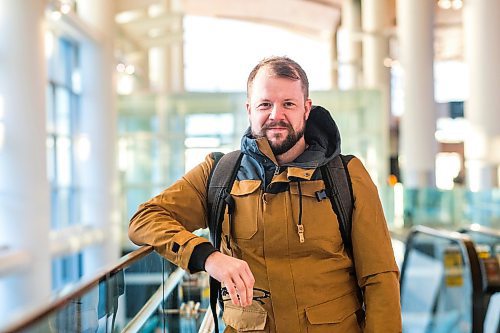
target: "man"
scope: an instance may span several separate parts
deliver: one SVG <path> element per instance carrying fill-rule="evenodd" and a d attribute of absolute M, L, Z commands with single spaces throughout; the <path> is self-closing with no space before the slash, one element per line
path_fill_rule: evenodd
<path fill-rule="evenodd" d="M 230 219 L 226 213 L 222 227 L 222 245 L 219 253 L 206 239 L 194 235 L 191 231 L 207 227 L 207 180 L 215 162 L 210 156 L 161 194 L 142 205 L 130 222 L 129 236 L 136 244 L 151 244 L 162 255 L 175 264 L 192 272 L 203 270 L 222 283 L 226 332 L 271 332 L 286 333 L 313 332 L 324 333 L 347 332 L 401 332 L 398 273 L 385 220 L 376 188 L 360 161 L 354 157 L 348 165 L 354 196 L 352 231 L 353 259 L 343 244 L 338 222 L 329 200 L 318 201 L 314 193 L 325 188 L 319 168 L 340 153 L 340 136 L 330 113 L 319 107 L 313 108 L 308 95 L 307 75 L 297 63 L 287 57 L 274 57 L 262 60 L 249 75 L 247 86 L 247 110 L 250 126 L 240 142 L 243 156 L 231 194 L 235 202 L 235 209 Z M 358 298 L 362 290 L 363 302 Z"/>

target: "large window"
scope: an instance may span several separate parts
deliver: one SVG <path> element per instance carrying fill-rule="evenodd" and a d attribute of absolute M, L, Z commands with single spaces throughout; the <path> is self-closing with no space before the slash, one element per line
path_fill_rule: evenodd
<path fill-rule="evenodd" d="M 83 268 L 83 256 L 81 253 L 77 253 L 57 258 L 52 260 L 52 290 L 61 290 L 67 285 L 78 280 L 82 276 Z"/>
<path fill-rule="evenodd" d="M 185 131 L 186 135 L 185 144 L 185 170 L 188 171 L 201 162 L 206 155 L 214 151 L 220 151 L 226 153 L 233 150 L 234 134 L 234 118 L 233 114 L 227 113 L 219 114 L 192 114 L 186 116 L 186 126 Z"/>
<path fill-rule="evenodd" d="M 311 90 L 326 90 L 331 88 L 331 37 L 317 34 L 313 38 L 284 29 L 268 25 L 238 20 L 195 16 L 186 15 L 184 19 L 184 42 L 185 82 L 187 91 L 207 91 L 211 92 L 230 91 L 244 91 L 246 87 L 246 80 L 250 72 L 260 59 L 274 55 L 279 56 L 286 55 L 297 61 L 304 69 L 308 75 Z"/>
<path fill-rule="evenodd" d="M 47 168 L 51 187 L 52 228 L 55 229 L 79 223 L 79 191 L 75 158 L 75 136 L 77 132 L 79 113 L 79 65 L 78 44 L 59 36 L 55 41 L 53 51 L 49 59 L 49 81 L 47 85 L 47 159 L 48 163 Z"/>
<path fill-rule="evenodd" d="M 60 36 L 54 36 L 51 32 L 47 32 L 48 81 L 46 90 L 47 140 L 47 169 L 51 190 L 51 229 L 56 230 L 80 223 L 80 191 L 77 169 L 78 165 L 75 160 L 75 138 L 78 132 L 80 89 L 79 44 L 70 39 Z M 52 262 L 52 279 L 53 289 L 59 289 L 69 282 L 75 281 L 82 276 L 81 254 L 76 254 L 62 257 L 54 258 Z"/>

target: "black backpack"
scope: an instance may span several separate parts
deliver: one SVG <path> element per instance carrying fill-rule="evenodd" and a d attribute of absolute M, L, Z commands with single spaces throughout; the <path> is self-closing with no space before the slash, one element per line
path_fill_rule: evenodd
<path fill-rule="evenodd" d="M 222 223 L 226 206 L 230 215 L 234 210 L 234 200 L 230 194 L 234 182 L 243 156 L 240 149 L 226 154 L 215 152 L 210 155 L 214 160 L 214 165 L 207 181 L 208 194 L 207 198 L 208 224 L 211 241 L 214 247 L 219 250 L 221 245 Z M 352 228 L 352 215 L 354 200 L 351 180 L 348 172 L 347 165 L 354 156 L 350 155 L 338 155 L 326 165 L 320 168 L 325 185 L 325 189 L 315 193 L 318 201 L 329 198 L 333 209 L 338 218 L 340 232 L 347 252 L 352 256 L 351 232 Z M 210 304 L 215 326 L 215 332 L 218 333 L 218 324 L 216 308 L 221 288 L 220 282 L 210 276 Z"/>

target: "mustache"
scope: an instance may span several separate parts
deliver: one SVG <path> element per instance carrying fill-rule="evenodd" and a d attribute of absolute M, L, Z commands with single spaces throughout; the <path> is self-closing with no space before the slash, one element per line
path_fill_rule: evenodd
<path fill-rule="evenodd" d="M 282 120 L 278 121 L 274 121 L 264 125 L 262 128 L 262 130 L 267 130 L 273 127 L 284 127 L 290 130 L 293 130 L 292 126 L 288 123 Z"/>

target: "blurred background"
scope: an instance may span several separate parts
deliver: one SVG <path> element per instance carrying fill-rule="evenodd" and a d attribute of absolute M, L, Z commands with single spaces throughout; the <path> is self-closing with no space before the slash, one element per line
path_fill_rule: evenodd
<path fill-rule="evenodd" d="M 360 157 L 379 189 L 401 269 L 409 262 L 408 246 L 416 226 L 427 226 L 417 254 L 415 277 L 434 270 L 428 299 L 417 300 L 418 290 L 409 291 L 405 332 L 431 332 L 431 317 L 444 310 L 447 320 L 442 332 L 480 332 L 472 326 L 485 317 L 474 312 L 478 303 L 494 314 L 486 331 L 498 329 L 499 300 L 492 311 L 478 292 L 495 294 L 499 283 L 498 271 L 500 212 L 500 0 L 35 0 L 0 0 L 0 314 L 0 331 L 11 322 L 42 322 L 37 331 L 116 331 L 124 328 L 161 286 L 161 296 L 136 331 L 197 332 L 206 303 L 206 275 L 180 276 L 171 293 L 166 293 L 164 280 L 173 276 L 174 268 L 146 248 L 137 249 L 127 238 L 128 221 L 139 204 L 163 190 L 213 151 L 227 152 L 239 148 L 240 137 L 248 125 L 244 103 L 247 76 L 260 59 L 273 55 L 287 55 L 302 65 L 308 75 L 313 103 L 328 108 L 341 129 L 343 153 Z M 482 275 L 479 283 L 465 273 L 479 256 Z M 471 298 L 451 317 L 448 306 Z M 421 312 L 427 312 L 424 328 L 417 328 Z M 472 241 L 475 259 L 468 257 L 467 241 Z M 474 239 L 472 230 L 482 230 L 484 238 Z M 441 241 L 428 240 L 433 234 Z"/>

